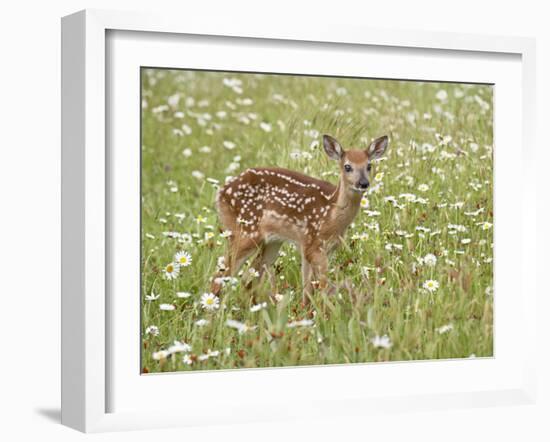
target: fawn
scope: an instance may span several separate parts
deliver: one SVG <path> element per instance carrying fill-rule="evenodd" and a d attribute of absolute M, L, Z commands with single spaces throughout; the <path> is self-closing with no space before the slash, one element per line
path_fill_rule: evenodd
<path fill-rule="evenodd" d="M 337 186 L 327 182 L 290 170 L 279 168 L 250 168 L 220 189 L 216 200 L 217 208 L 223 227 L 231 232 L 228 251 L 225 257 L 223 267 L 213 280 L 212 291 L 217 294 L 221 290 L 223 278 L 235 274 L 247 258 L 257 251 L 252 267 L 262 275 L 276 259 L 283 241 L 293 241 L 301 252 L 302 268 L 303 302 L 307 303 L 314 286 L 313 277 L 321 290 L 327 288 L 328 254 L 342 241 L 345 231 L 358 213 L 362 195 L 368 189 L 372 162 L 383 155 L 388 145 L 388 136 L 375 139 L 366 150 L 344 150 L 337 140 L 330 136 L 323 135 L 323 146 L 328 157 L 339 162 L 340 176 Z"/>

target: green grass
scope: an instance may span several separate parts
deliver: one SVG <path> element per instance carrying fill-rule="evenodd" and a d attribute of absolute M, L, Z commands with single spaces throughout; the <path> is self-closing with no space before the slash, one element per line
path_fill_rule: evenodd
<path fill-rule="evenodd" d="M 493 246 L 492 90 L 491 86 L 158 70 L 142 71 L 142 342 L 142 372 L 265 367 L 493 356 L 492 250 Z M 345 147 L 365 148 L 372 138 L 386 134 L 391 137 L 386 159 L 377 165 L 374 191 L 368 194 L 369 208 L 361 211 L 346 234 L 345 245 L 330 257 L 330 280 L 339 288 L 335 295 L 316 293 L 310 308 L 301 307 L 300 257 L 290 244 L 284 246 L 275 266 L 277 287 L 261 283 L 254 296 L 237 283 L 222 294 L 220 308 L 210 313 L 202 308 L 199 297 L 209 290 L 211 278 L 226 247 L 214 205 L 216 190 L 226 179 L 254 166 L 281 166 L 337 182 L 337 164 L 327 158 L 319 144 L 323 133 L 333 134 Z M 177 280 L 164 279 L 163 269 L 181 249 L 191 253 L 193 264 L 181 268 Z M 154 359 L 154 353 L 172 346 L 175 340 L 190 344 L 191 350 Z M 387 335 L 392 343 L 388 349 L 373 345 L 372 338 Z M 244 334 L 226 325 L 229 318 L 250 326 Z M 426 280 L 436 280 L 440 287 L 433 293 L 422 288 Z M 428 253 L 438 257 L 434 267 L 421 262 Z M 311 319 L 308 326 L 287 327 L 290 322 Z M 250 312 L 252 304 L 267 302 L 266 308 Z M 174 310 L 160 310 L 160 304 L 173 304 Z M 241 83 L 224 84 L 223 79 L 238 79 Z M 232 150 L 224 146 L 224 140 L 236 144 Z M 177 297 L 178 291 L 192 294 L 186 298 Z M 192 360 L 191 366 L 183 362 L 184 354 Z M 178 238 L 166 236 L 166 232 L 178 232 Z M 158 326 L 158 334 L 150 332 L 149 326 Z M 206 358 L 208 351 L 221 353 Z M 147 301 L 152 292 L 159 298 Z M 279 302 L 268 296 L 277 293 Z"/>

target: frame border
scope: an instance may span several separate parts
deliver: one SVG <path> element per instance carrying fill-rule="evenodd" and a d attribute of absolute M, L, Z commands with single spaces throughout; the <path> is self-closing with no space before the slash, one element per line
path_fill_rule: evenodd
<path fill-rule="evenodd" d="M 536 97 L 535 40 L 531 38 L 366 28 L 332 25 L 329 31 L 322 27 L 306 27 L 291 23 L 283 28 L 262 22 L 235 23 L 229 20 L 196 17 L 184 25 L 175 16 L 103 10 L 85 10 L 61 18 L 62 71 L 62 166 L 61 199 L 62 303 L 61 420 L 62 424 L 84 432 L 112 431 L 130 429 L 184 426 L 179 414 L 106 413 L 106 393 L 109 387 L 106 376 L 107 356 L 106 328 L 108 312 L 106 308 L 106 205 L 108 201 L 106 182 L 106 33 L 110 30 L 134 31 L 316 42 L 391 47 L 506 53 L 520 55 L 522 59 L 522 97 L 523 111 L 522 132 L 523 172 L 521 209 L 523 224 L 532 226 L 522 245 L 522 275 L 532 268 L 532 257 L 536 255 L 536 177 L 535 115 Z M 448 394 L 430 395 L 404 400 L 387 398 L 377 401 L 377 405 L 355 401 L 346 401 L 340 404 L 346 414 L 356 415 L 372 411 L 404 411 L 408 409 L 461 408 L 534 403 L 536 396 L 536 280 L 522 277 L 522 295 L 525 299 L 524 312 L 528 329 L 522 331 L 528 343 L 523 389 L 473 393 L 466 395 Z"/>

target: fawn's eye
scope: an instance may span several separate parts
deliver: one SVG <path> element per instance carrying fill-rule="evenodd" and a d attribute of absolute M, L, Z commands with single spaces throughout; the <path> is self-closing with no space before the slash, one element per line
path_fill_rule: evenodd
<path fill-rule="evenodd" d="M 352 170 L 352 169 L 351 165 L 347 164 L 344 165 L 344 170 L 347 172 L 351 172 Z"/>
<path fill-rule="evenodd" d="M 369 164 L 367 166 L 367 171 L 369 171 L 370 172 L 372 168 L 372 166 L 373 165 Z"/>

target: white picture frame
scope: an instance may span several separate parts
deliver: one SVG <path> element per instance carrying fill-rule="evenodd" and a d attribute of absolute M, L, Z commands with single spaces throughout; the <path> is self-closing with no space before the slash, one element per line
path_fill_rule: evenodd
<path fill-rule="evenodd" d="M 425 394 L 384 394 L 374 397 L 360 394 L 353 397 L 333 391 L 324 399 L 314 397 L 307 408 L 300 403 L 296 405 L 264 407 L 246 403 L 246 399 L 234 399 L 234 411 L 220 412 L 217 422 L 242 422 L 343 414 L 364 414 L 375 410 L 393 412 L 401 410 L 461 407 L 532 403 L 536 394 L 534 345 L 536 306 L 535 270 L 529 264 L 529 256 L 536 256 L 536 204 L 534 163 L 535 47 L 533 39 L 408 31 L 395 31 L 337 26 L 323 27 L 315 24 L 283 27 L 265 22 L 214 22 L 206 18 L 196 17 L 183 23 L 176 17 L 94 10 L 86 10 L 63 18 L 62 23 L 62 402 L 62 423 L 85 432 L 208 424 L 199 405 L 194 413 L 180 409 L 121 411 L 110 411 L 108 395 L 112 387 L 109 372 L 113 357 L 107 337 L 111 316 L 107 297 L 108 275 L 108 245 L 113 232 L 107 228 L 112 201 L 109 185 L 106 121 L 108 117 L 107 36 L 109 32 L 135 32 L 266 40 L 314 44 L 337 44 L 342 48 L 349 46 L 367 46 L 380 48 L 425 49 L 433 53 L 467 52 L 483 58 L 484 54 L 506 54 L 521 57 L 521 104 L 520 139 L 522 156 L 521 167 L 521 186 L 518 190 L 521 204 L 518 250 L 521 262 L 521 296 L 518 304 L 522 313 L 515 325 L 522 333 L 525 351 L 518 355 L 521 375 L 498 388 L 474 388 L 452 393 L 438 386 Z M 284 373 L 279 382 L 290 381 L 290 372 L 306 383 L 305 369 L 276 370 Z M 259 370 L 242 372 L 260 384 L 268 372 Z M 215 373 L 218 384 L 231 374 Z M 161 376 L 164 387 L 177 377 Z M 395 370 L 389 365 L 380 365 L 377 372 Z M 193 379 L 197 382 L 212 373 L 202 373 Z M 460 363 L 451 362 L 456 370 L 464 369 Z M 356 372 L 365 368 L 359 364 L 351 369 Z M 410 370 L 421 371 L 426 367 L 417 365 Z M 343 375 L 340 366 L 331 372 Z M 326 376 L 337 376 L 325 371 Z M 324 370 L 320 367 L 307 370 Z"/>

